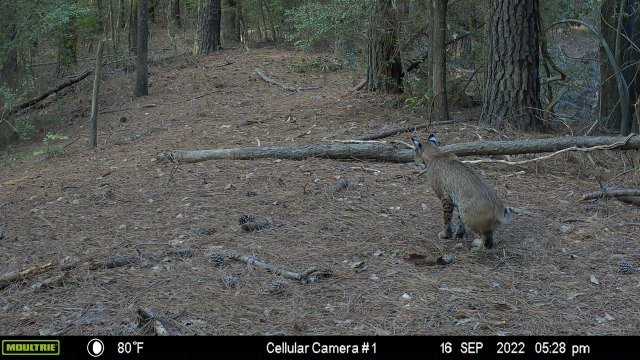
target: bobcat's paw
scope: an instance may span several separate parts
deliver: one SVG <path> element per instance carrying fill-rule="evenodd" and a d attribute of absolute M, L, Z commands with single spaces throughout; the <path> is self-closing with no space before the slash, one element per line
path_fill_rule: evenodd
<path fill-rule="evenodd" d="M 438 233 L 439 240 L 440 239 L 451 239 L 451 234 L 444 231 L 442 231 Z"/>

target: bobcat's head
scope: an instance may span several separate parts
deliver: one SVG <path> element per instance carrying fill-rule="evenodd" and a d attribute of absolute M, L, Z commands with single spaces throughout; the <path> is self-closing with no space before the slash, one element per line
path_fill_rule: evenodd
<path fill-rule="evenodd" d="M 424 145 L 418 140 L 412 137 L 412 143 L 414 147 L 414 157 L 416 162 L 426 165 L 426 161 L 435 154 L 439 152 L 437 148 L 438 148 L 436 136 L 433 133 L 428 136 L 426 145 L 422 146 Z"/>

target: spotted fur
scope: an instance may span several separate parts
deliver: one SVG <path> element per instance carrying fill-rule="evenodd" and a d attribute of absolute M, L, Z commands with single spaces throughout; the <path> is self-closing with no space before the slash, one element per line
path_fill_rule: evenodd
<path fill-rule="evenodd" d="M 512 215 L 512 209 L 505 206 L 491 186 L 469 167 L 460 161 L 455 154 L 446 153 L 439 151 L 435 135 L 431 134 L 428 139 L 427 143 L 423 146 L 421 142 L 412 138 L 415 151 L 415 160 L 426 167 L 424 174 L 442 205 L 444 225 L 444 230 L 438 234 L 440 239 L 449 239 L 454 235 L 451 225 L 454 207 L 458 210 L 458 227 L 455 233 L 455 238 L 462 238 L 466 231 L 466 227 L 480 236 L 479 240 L 474 241 L 474 244 L 490 248 L 494 247 L 493 234 L 499 224 L 510 222 Z"/>

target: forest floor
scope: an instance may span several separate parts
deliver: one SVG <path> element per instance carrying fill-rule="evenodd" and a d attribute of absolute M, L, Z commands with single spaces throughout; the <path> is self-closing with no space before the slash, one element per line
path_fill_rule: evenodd
<path fill-rule="evenodd" d="M 173 334 L 288 334 L 483 334 L 637 334 L 640 327 L 640 271 L 621 273 L 618 266 L 622 260 L 640 268 L 640 208 L 613 200 L 579 202 L 580 195 L 605 185 L 640 188 L 639 166 L 629 172 L 634 152 L 569 153 L 521 166 L 493 164 L 474 165 L 510 206 L 520 209 L 511 223 L 498 228 L 494 250 L 472 250 L 470 233 L 464 240 L 438 240 L 437 233 L 442 229 L 440 204 L 414 164 L 339 161 L 317 158 L 300 161 L 271 159 L 244 161 L 221 160 L 181 165 L 171 178 L 173 166 L 159 155 L 163 149 L 202 149 L 276 145 L 308 145 L 361 137 L 388 127 L 426 122 L 425 115 L 405 109 L 398 97 L 351 91 L 363 76 L 346 68 L 326 72 L 310 67 L 298 72 L 302 59 L 310 62 L 324 57 L 275 46 L 250 49 L 225 49 L 203 58 L 176 57 L 150 67 L 150 95 L 132 100 L 133 73 L 112 77 L 102 84 L 101 109 L 109 111 L 99 117 L 98 149 L 87 147 L 91 81 L 84 81 L 52 101 L 63 102 L 69 110 L 69 125 L 61 131 L 70 137 L 62 155 L 30 157 L 42 144 L 24 144 L 3 153 L 0 163 L 0 274 L 52 264 L 0 290 L 0 334 L 82 335 L 91 334 L 149 334 L 152 330 L 139 322 L 138 309 L 152 309 Z M 436 126 L 417 134 L 405 133 L 386 139 L 408 141 L 413 134 L 424 138 L 433 130 L 444 144 L 470 141 L 548 137 L 560 134 L 524 134 L 509 130 L 501 132 L 477 126 L 478 108 L 452 110 L 456 124 Z M 307 285 L 290 280 L 278 294 L 265 290 L 280 277 L 262 268 L 231 260 L 217 267 L 210 255 L 228 250 L 241 252 L 294 272 L 316 267 L 321 271 Z M 316 90 L 291 93 L 262 81 L 253 70 L 258 67 L 277 80 L 296 86 L 321 86 Z M 246 233 L 238 223 L 243 213 L 270 220 L 275 227 Z M 418 266 L 406 259 L 412 254 L 454 257 L 450 265 Z M 136 257 L 129 265 L 99 269 L 90 264 L 119 257 Z M 339 178 L 347 178 L 349 186 L 339 193 L 333 190 Z M 41 283 L 62 274 L 62 282 Z M 189 248 L 192 253 L 179 255 L 172 251 Z M 524 154 L 511 159 L 531 158 Z"/>

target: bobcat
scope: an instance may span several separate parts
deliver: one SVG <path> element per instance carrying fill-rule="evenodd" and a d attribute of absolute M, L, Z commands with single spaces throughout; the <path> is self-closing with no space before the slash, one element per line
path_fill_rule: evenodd
<path fill-rule="evenodd" d="M 500 223 L 508 223 L 512 216 L 512 208 L 504 206 L 495 191 L 475 172 L 469 167 L 460 161 L 456 155 L 442 152 L 438 149 L 435 135 L 431 134 L 425 147 L 417 139 L 411 138 L 415 151 L 415 161 L 426 166 L 425 174 L 431 186 L 442 204 L 445 229 L 437 235 L 442 239 L 448 239 L 452 237 L 451 221 L 454 207 L 458 209 L 458 227 L 454 237 L 462 238 L 466 231 L 465 225 L 481 237 L 473 242 L 475 246 L 490 248 L 494 247 L 493 232 Z"/>

